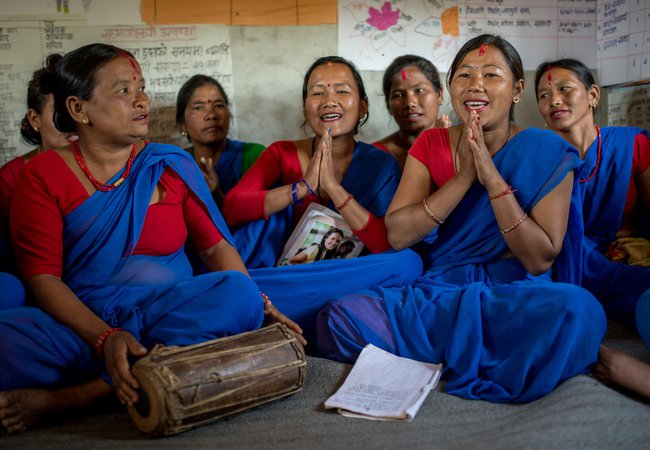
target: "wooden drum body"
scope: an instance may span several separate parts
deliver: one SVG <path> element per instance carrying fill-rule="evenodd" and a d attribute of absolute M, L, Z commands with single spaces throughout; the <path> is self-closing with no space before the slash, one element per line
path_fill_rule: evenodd
<path fill-rule="evenodd" d="M 222 419 L 246 410 L 292 394 L 300 390 L 306 381 L 306 359 L 304 349 L 291 331 L 281 324 L 275 324 L 257 330 L 185 347 L 167 347 L 158 345 L 132 367 L 132 372 L 141 385 L 139 403 L 127 409 L 138 429 L 153 435 L 170 435 Z"/>

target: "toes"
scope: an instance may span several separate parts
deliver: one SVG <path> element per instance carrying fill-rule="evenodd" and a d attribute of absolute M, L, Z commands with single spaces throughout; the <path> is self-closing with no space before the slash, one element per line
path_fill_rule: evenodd
<path fill-rule="evenodd" d="M 15 395 L 10 391 L 3 391 L 5 392 L 0 392 L 0 408 L 6 408 L 10 406 L 11 404 L 15 403 Z"/>
<path fill-rule="evenodd" d="M 7 430 L 8 434 L 16 434 L 24 432 L 27 428 L 27 427 L 24 423 L 20 422 L 13 425 L 7 426 L 5 426 L 6 430 Z M 4 422 L 3 425 L 4 427 Z"/>

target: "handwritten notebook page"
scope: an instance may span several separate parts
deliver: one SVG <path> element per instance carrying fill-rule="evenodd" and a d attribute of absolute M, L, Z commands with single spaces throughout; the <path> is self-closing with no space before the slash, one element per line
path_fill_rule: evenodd
<path fill-rule="evenodd" d="M 367 345 L 362 351 L 358 359 L 344 383 L 335 394 L 325 401 L 325 408 L 337 408 L 343 416 L 380 420 L 412 421 L 427 395 L 438 383 L 442 369 L 442 364 L 429 364 L 393 355 L 372 345 Z"/>

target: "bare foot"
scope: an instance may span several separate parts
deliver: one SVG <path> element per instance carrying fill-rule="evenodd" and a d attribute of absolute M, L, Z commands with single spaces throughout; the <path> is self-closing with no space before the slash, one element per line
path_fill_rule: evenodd
<path fill-rule="evenodd" d="M 51 410 L 53 400 L 50 391 L 37 389 L 20 389 L 4 392 L 0 392 L 0 418 L 3 426 L 10 434 L 22 432 L 32 425 L 43 415 Z"/>
<path fill-rule="evenodd" d="M 0 417 L 3 426 L 10 434 L 23 432 L 46 414 L 57 412 L 79 410 L 87 407 L 96 400 L 111 393 L 112 389 L 101 379 L 99 378 L 77 386 L 50 390 L 44 389 L 22 389 L 0 392 Z"/>
<path fill-rule="evenodd" d="M 650 365 L 642 362 L 623 352 L 601 345 L 598 359 L 598 363 L 594 371 L 594 375 L 605 384 L 618 386 L 642 396 L 650 400 Z"/>

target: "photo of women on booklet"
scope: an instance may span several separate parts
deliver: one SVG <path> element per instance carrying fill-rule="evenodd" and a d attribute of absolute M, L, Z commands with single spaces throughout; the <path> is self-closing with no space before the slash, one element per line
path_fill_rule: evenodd
<path fill-rule="evenodd" d="M 356 237 L 339 214 L 321 205 L 313 203 L 307 209 L 288 240 L 277 264 L 279 266 L 300 265 L 317 261 L 339 259 L 350 259 L 359 255 L 364 247 L 363 243 Z"/>
<path fill-rule="evenodd" d="M 322 237 L 319 243 L 314 242 L 307 246 L 300 249 L 288 263 L 289 265 L 309 263 L 320 260 L 333 259 L 335 256 L 339 243 L 343 240 L 344 236 L 343 231 L 336 227 L 330 227 Z"/>

